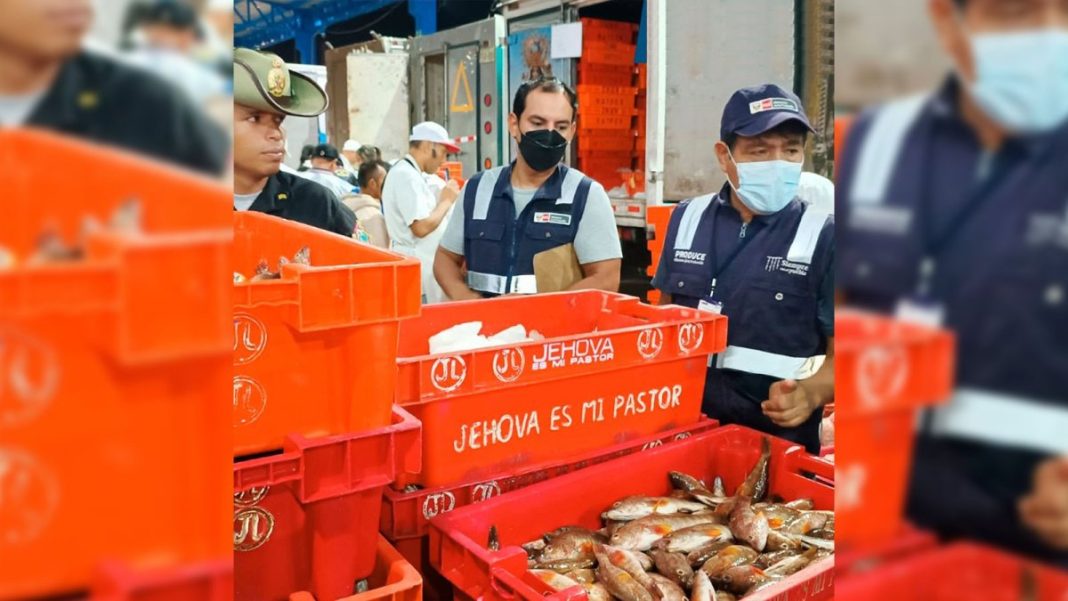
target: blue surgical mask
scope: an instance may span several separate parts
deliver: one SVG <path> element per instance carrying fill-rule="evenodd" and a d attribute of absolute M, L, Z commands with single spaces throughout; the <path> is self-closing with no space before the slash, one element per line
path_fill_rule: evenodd
<path fill-rule="evenodd" d="M 740 184 L 737 188 L 730 184 L 739 197 L 740 201 L 757 214 L 774 214 L 785 208 L 796 195 L 802 171 L 802 164 L 783 160 L 776 160 L 756 162 L 738 163 L 730 156 L 737 169 Z"/>
<path fill-rule="evenodd" d="M 970 38 L 975 67 L 976 79 L 969 87 L 972 97 L 988 116 L 1010 131 L 1027 134 L 1048 132 L 1068 120 L 1068 31 L 1059 29 L 1038 29 L 1011 33 L 975 34 Z"/>

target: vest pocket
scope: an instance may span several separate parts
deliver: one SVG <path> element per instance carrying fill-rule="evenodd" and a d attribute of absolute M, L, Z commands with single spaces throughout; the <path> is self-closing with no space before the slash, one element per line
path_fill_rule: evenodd
<path fill-rule="evenodd" d="M 694 274 L 674 272 L 670 272 L 666 280 L 664 293 L 670 294 L 674 297 L 690 297 L 698 300 L 706 298 L 711 288 L 711 279 L 705 276 Z"/>
<path fill-rule="evenodd" d="M 733 335 L 728 343 L 733 345 L 759 349 L 769 352 L 794 356 L 808 356 L 815 353 L 818 345 L 819 331 L 816 296 L 809 292 L 768 283 L 752 283 L 741 295 L 741 305 L 734 307 L 733 313 L 737 318 L 736 325 L 730 329 Z"/>
<path fill-rule="evenodd" d="M 543 224 L 527 224 L 524 233 L 528 243 L 532 249 L 531 255 L 573 242 L 571 226 Z"/>

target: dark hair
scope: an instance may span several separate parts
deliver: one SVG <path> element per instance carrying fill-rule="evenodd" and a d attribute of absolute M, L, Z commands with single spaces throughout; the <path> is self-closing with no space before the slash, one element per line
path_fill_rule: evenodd
<path fill-rule="evenodd" d="M 368 185 L 379 168 L 388 174 L 390 168 L 388 163 L 380 160 L 370 160 L 362 163 L 358 170 L 357 182 L 362 191 Z"/>
<path fill-rule="evenodd" d="M 315 145 L 308 144 L 303 146 L 300 156 L 300 162 L 302 163 L 307 160 L 311 158 L 315 150 Z"/>
<path fill-rule="evenodd" d="M 368 162 L 381 161 L 381 151 L 377 147 L 369 145 L 362 145 L 356 152 L 364 163 Z"/>
<path fill-rule="evenodd" d="M 568 85 L 557 79 L 553 78 L 543 78 L 524 83 L 517 90 L 513 103 L 513 113 L 520 118 L 525 110 L 527 97 L 533 90 L 552 93 L 563 93 L 567 99 L 572 109 L 572 121 L 574 121 L 577 114 L 578 104 L 577 95 Z"/>
<path fill-rule="evenodd" d="M 800 122 L 795 120 L 789 120 L 763 133 L 752 137 L 761 137 L 769 135 L 783 135 L 785 136 L 801 134 L 803 141 L 807 141 L 809 132 L 808 128 Z M 736 142 L 740 136 L 735 133 L 729 133 L 723 141 L 733 152 Z"/>

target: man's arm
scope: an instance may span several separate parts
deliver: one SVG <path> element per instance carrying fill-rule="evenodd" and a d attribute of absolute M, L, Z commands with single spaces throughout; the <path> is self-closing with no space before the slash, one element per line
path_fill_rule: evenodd
<path fill-rule="evenodd" d="M 662 292 L 659 298 L 658 305 L 662 306 L 672 304 L 672 295 Z"/>
<path fill-rule="evenodd" d="M 448 212 L 453 205 L 459 194 L 459 189 L 457 184 L 454 180 L 449 182 L 440 194 L 438 202 L 430 215 L 422 219 L 418 219 L 409 224 L 414 235 L 419 238 L 423 238 L 429 235 L 438 229 Z"/>
<path fill-rule="evenodd" d="M 1018 508 L 1022 522 L 1033 531 L 1052 548 L 1063 551 L 1068 550 L 1068 456 L 1049 458 L 1038 466 L 1035 472 L 1032 493 L 1020 500 Z"/>
<path fill-rule="evenodd" d="M 584 278 L 571 286 L 567 289 L 571 291 L 595 289 L 618 293 L 620 282 L 621 259 L 610 259 L 581 265 Z"/>
<path fill-rule="evenodd" d="M 473 300 L 482 298 L 481 294 L 470 289 L 464 280 L 463 273 L 463 267 L 464 257 L 443 247 L 439 246 L 435 256 L 434 265 L 434 276 L 437 281 L 450 300 Z"/>

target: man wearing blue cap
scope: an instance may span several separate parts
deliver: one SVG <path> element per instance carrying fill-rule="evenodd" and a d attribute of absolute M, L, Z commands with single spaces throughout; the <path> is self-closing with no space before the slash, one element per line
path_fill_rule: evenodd
<path fill-rule="evenodd" d="M 812 129 L 796 94 L 770 84 L 737 90 L 728 101 L 721 120 L 721 139 L 715 146 L 717 160 L 728 181 L 719 192 L 684 201 L 674 210 L 653 285 L 662 292 L 662 301 L 724 314 L 729 317 L 728 347 L 709 362 L 703 407 L 705 413 L 721 422 L 742 424 L 804 445 L 811 452 L 818 452 L 821 407 L 833 398 L 834 226 L 832 215 L 797 198 L 807 136 Z"/>

